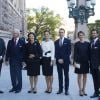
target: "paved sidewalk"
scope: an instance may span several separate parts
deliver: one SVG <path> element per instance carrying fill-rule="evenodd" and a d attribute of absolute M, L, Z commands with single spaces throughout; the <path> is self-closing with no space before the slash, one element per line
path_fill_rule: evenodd
<path fill-rule="evenodd" d="M 87 87 L 86 91 L 88 95 L 88 96 L 80 97 L 78 94 L 77 80 L 76 73 L 75 75 L 74 70 L 72 66 L 70 66 L 70 70 L 69 74 L 70 80 L 70 86 L 69 91 L 70 95 L 69 96 L 65 96 L 64 93 L 60 95 L 57 95 L 56 93 L 58 89 L 58 82 L 57 73 L 56 66 L 54 66 L 54 77 L 53 88 L 53 92 L 50 94 L 48 94 L 44 93 L 46 86 L 44 78 L 44 76 L 40 75 L 38 81 L 38 87 L 37 85 L 38 90 L 37 94 L 28 94 L 27 91 L 28 91 L 30 87 L 29 88 L 29 83 L 27 75 L 25 70 L 23 70 L 23 88 L 21 92 L 21 93 L 16 94 L 14 93 L 10 93 L 8 92 L 11 87 L 10 77 L 9 68 L 8 66 L 3 66 L 2 72 L 0 80 L 0 89 L 4 91 L 5 92 L 4 94 L 0 94 L 0 100 L 97 100 L 97 98 L 93 99 L 89 99 L 91 98 L 89 96 L 92 95 L 93 91 L 93 84 L 91 75 L 89 73 L 88 76 Z"/>

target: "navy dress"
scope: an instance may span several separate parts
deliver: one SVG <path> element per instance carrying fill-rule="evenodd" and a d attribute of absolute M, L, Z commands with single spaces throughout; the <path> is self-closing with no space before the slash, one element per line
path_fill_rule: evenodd
<path fill-rule="evenodd" d="M 90 73 L 89 72 L 89 65 L 90 51 L 90 46 L 89 42 L 84 41 L 86 42 L 81 42 L 79 41 L 75 43 L 74 48 L 74 62 L 78 63 L 79 65 L 80 63 L 80 68 L 75 68 L 75 73 L 82 74 Z"/>
<path fill-rule="evenodd" d="M 27 43 L 25 46 L 25 60 L 27 67 L 27 75 L 30 76 L 36 76 L 40 74 L 40 58 L 42 55 L 42 51 L 39 43 L 36 42 L 32 44 L 31 43 Z M 29 56 L 30 54 L 34 54 L 35 56 L 35 57 L 30 59 Z"/>

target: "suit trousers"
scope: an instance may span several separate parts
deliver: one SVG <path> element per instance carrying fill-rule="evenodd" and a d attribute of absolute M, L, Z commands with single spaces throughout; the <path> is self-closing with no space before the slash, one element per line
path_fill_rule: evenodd
<path fill-rule="evenodd" d="M 0 75 L 1 75 L 2 63 L 1 61 L 0 64 Z"/>
<path fill-rule="evenodd" d="M 99 92 L 100 84 L 100 71 L 97 69 L 92 69 L 92 74 L 94 86 L 95 93 L 98 94 L 99 94 L 100 90 Z"/>
<path fill-rule="evenodd" d="M 69 87 L 69 63 L 68 65 L 64 64 L 61 64 L 57 63 L 57 69 L 58 73 L 59 87 L 59 91 L 63 91 L 63 74 L 64 72 L 64 77 L 65 87 L 64 85 L 65 89 L 65 92 L 67 92 Z"/>
<path fill-rule="evenodd" d="M 22 88 L 22 67 L 20 66 L 14 66 L 10 65 L 10 74 L 11 78 L 12 86 L 15 90 L 21 90 Z"/>

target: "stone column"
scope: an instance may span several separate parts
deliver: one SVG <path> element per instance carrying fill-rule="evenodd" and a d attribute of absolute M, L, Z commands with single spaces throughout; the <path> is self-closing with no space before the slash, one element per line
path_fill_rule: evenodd
<path fill-rule="evenodd" d="M 80 23 L 75 21 L 75 30 L 74 39 L 78 38 L 77 37 L 77 32 L 79 31 L 83 31 L 85 34 L 86 38 L 88 38 L 88 30 L 87 23 L 83 23 L 83 24 Z M 77 2 L 77 6 L 79 7 L 81 5 L 85 5 L 86 1 L 87 0 L 76 0 Z"/>

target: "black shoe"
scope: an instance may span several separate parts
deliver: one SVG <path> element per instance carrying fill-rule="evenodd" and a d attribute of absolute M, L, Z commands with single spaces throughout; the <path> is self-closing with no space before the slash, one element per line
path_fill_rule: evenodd
<path fill-rule="evenodd" d="M 15 92 L 16 91 L 13 87 L 10 91 L 9 89 L 9 92 Z"/>
<path fill-rule="evenodd" d="M 55 94 L 60 94 L 64 91 L 59 91 Z"/>
<path fill-rule="evenodd" d="M 95 93 L 91 96 L 89 97 L 91 98 L 95 98 L 99 96 L 99 95 Z"/>
<path fill-rule="evenodd" d="M 33 93 L 34 89 L 34 88 L 30 90 L 29 89 L 28 93 Z"/>
<path fill-rule="evenodd" d="M 65 92 L 65 95 L 69 95 L 69 93 L 67 92 Z"/>
<path fill-rule="evenodd" d="M 0 94 L 3 94 L 4 92 L 0 90 Z"/>
<path fill-rule="evenodd" d="M 15 93 L 20 93 L 22 91 L 20 90 L 16 90 Z"/>
<path fill-rule="evenodd" d="M 38 93 L 36 92 L 38 91 L 33 91 L 34 94 Z"/>

